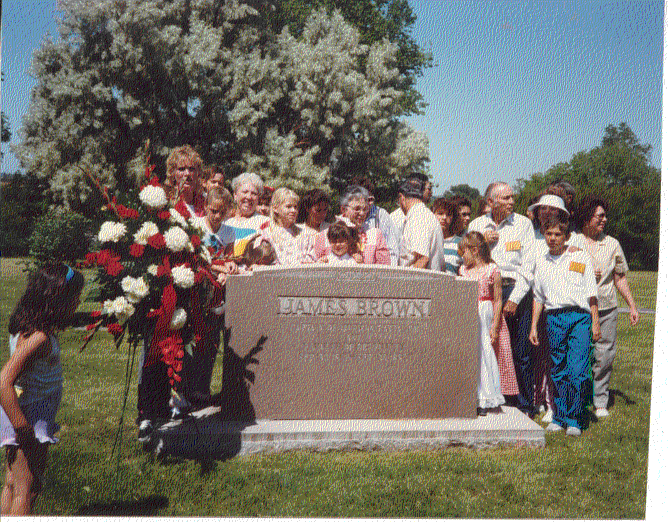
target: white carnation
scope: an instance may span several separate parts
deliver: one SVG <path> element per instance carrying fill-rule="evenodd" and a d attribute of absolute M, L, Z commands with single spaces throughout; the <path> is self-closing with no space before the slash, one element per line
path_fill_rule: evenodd
<path fill-rule="evenodd" d="M 190 244 L 190 240 L 188 235 L 182 228 L 178 227 L 172 227 L 165 233 L 164 237 L 166 245 L 171 251 L 176 252 L 182 251 L 188 249 Z"/>
<path fill-rule="evenodd" d="M 190 225 L 201 233 L 206 232 L 205 221 L 206 220 L 202 217 L 192 217 L 188 220 Z"/>
<path fill-rule="evenodd" d="M 156 224 L 152 222 L 144 222 L 141 227 L 134 235 L 134 239 L 136 243 L 142 245 L 146 245 L 149 238 L 160 232 Z"/>
<path fill-rule="evenodd" d="M 200 250 L 200 255 L 209 265 L 212 264 L 212 258 L 211 254 L 208 249 L 204 245 Z"/>
<path fill-rule="evenodd" d="M 158 266 L 154 264 L 152 264 L 147 267 L 147 272 L 152 275 L 155 276 L 157 276 L 158 268 Z"/>
<path fill-rule="evenodd" d="M 126 295 L 127 300 L 131 303 L 138 303 L 149 294 L 149 288 L 143 278 L 134 278 L 130 276 L 126 276 L 121 282 L 122 288 Z"/>
<path fill-rule="evenodd" d="M 128 319 L 134 312 L 134 307 L 124 296 L 120 296 L 113 300 L 106 300 L 103 304 L 103 312 L 108 315 L 115 315 L 118 321 L 122 322 Z"/>
<path fill-rule="evenodd" d="M 166 194 L 163 188 L 158 186 L 148 185 L 139 193 L 139 198 L 143 204 L 151 208 L 161 208 L 168 204 Z"/>
<path fill-rule="evenodd" d="M 174 330 L 178 330 L 182 328 L 185 324 L 187 319 L 187 312 L 182 308 L 175 309 L 170 322 L 170 329 Z"/>
<path fill-rule="evenodd" d="M 103 243 L 108 242 L 118 242 L 126 232 L 128 230 L 124 224 L 111 221 L 103 222 L 98 235 L 98 239 Z"/>
<path fill-rule="evenodd" d="M 187 229 L 188 225 L 188 224 L 185 218 L 178 211 L 173 208 L 169 208 L 170 217 L 170 221 L 176 223 L 182 227 Z"/>
<path fill-rule="evenodd" d="M 174 283 L 178 286 L 182 288 L 187 289 L 191 288 L 194 284 L 195 276 L 194 272 L 189 268 L 182 265 L 172 268 L 171 272 Z"/>

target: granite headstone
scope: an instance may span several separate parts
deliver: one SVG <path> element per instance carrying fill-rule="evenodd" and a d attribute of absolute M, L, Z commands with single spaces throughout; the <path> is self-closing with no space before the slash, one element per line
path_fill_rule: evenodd
<path fill-rule="evenodd" d="M 248 275 L 231 276 L 227 280 L 225 321 L 227 330 L 223 366 L 223 409 L 227 418 L 242 421 L 261 419 L 406 419 L 474 418 L 476 414 L 476 391 L 479 368 L 477 302 L 477 283 L 433 271 L 381 266 L 333 267 L 319 264 L 300 268 L 265 268 Z"/>

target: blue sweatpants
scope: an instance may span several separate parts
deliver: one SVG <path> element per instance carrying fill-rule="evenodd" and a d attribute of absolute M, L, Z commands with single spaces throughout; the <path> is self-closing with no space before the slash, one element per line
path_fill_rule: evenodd
<path fill-rule="evenodd" d="M 588 422 L 588 413 L 585 408 L 588 403 L 592 393 L 592 383 L 590 373 L 591 342 L 590 342 L 592 319 L 590 313 L 579 308 L 574 307 L 547 311 L 546 325 L 553 366 L 551 372 L 555 388 L 553 422 L 562 426 L 574 426 L 581 429 L 586 429 Z"/>

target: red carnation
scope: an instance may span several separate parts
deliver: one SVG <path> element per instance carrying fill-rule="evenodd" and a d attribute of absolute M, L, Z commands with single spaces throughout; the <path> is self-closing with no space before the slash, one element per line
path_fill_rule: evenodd
<path fill-rule="evenodd" d="M 165 210 L 158 213 L 158 218 L 162 220 L 166 220 L 170 218 L 171 214 L 170 215 L 169 211 Z"/>
<path fill-rule="evenodd" d="M 175 210 L 177 211 L 186 219 L 190 218 L 191 216 L 190 212 L 187 207 L 184 201 L 180 199 L 174 207 Z"/>
<path fill-rule="evenodd" d="M 97 263 L 102 266 L 105 266 L 113 260 L 117 260 L 121 258 L 115 256 L 111 250 L 105 249 L 98 252 L 97 257 Z"/>
<path fill-rule="evenodd" d="M 199 246 L 201 244 L 201 240 L 200 237 L 194 234 L 190 236 L 190 239 L 192 244 L 195 248 Z"/>
<path fill-rule="evenodd" d="M 90 313 L 90 317 L 92 318 L 96 318 L 101 316 L 101 311 L 94 311 Z"/>
<path fill-rule="evenodd" d="M 122 264 L 115 260 L 113 260 L 106 266 L 106 270 L 108 274 L 115 277 L 116 276 L 121 272 L 124 268 Z"/>
<path fill-rule="evenodd" d="M 131 256 L 138 258 L 142 256 L 144 252 L 145 248 L 144 246 L 136 243 L 135 243 L 130 246 L 129 252 Z"/>
<path fill-rule="evenodd" d="M 159 233 L 150 237 L 147 242 L 149 246 L 159 250 L 160 249 L 164 248 L 166 245 L 163 235 Z"/>
<path fill-rule="evenodd" d="M 160 183 L 157 176 L 153 176 L 155 177 L 152 177 L 149 183 L 150 185 L 155 186 L 160 186 Z"/>
<path fill-rule="evenodd" d="M 116 323 L 112 323 L 106 326 L 109 333 L 115 336 L 117 336 L 121 334 L 123 330 L 123 329 L 120 324 Z"/>
<path fill-rule="evenodd" d="M 121 218 L 128 218 L 135 219 L 139 217 L 139 213 L 135 210 L 124 206 L 125 205 L 117 205 L 116 209 L 118 214 Z"/>
<path fill-rule="evenodd" d="M 85 259 L 87 263 L 91 264 L 95 264 L 97 261 L 97 253 L 95 252 L 90 252 L 86 254 Z"/>

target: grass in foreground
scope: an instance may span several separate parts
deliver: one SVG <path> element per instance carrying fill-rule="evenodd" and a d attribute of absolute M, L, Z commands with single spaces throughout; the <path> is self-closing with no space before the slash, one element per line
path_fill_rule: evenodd
<path fill-rule="evenodd" d="M 137 448 L 134 422 L 136 399 L 136 378 L 131 385 L 120 453 L 110 456 L 118 425 L 127 353 L 116 351 L 109 335 L 100 335 L 81 355 L 77 351 L 84 333 L 70 330 L 61 336 L 65 377 L 65 394 L 59 417 L 61 442 L 53 448 L 43 493 L 36 506 L 36 515 L 152 515 L 171 516 L 418 517 L 644 518 L 645 506 L 654 317 L 644 314 L 638 327 L 630 328 L 626 314 L 620 314 L 619 351 L 611 384 L 615 401 L 610 419 L 593 423 L 580 439 L 566 439 L 563 434 L 549 435 L 545 449 L 510 448 L 476 451 L 465 448 L 397 453 L 337 453 L 319 454 L 299 452 L 241 457 L 219 462 L 169 461 L 157 462 Z M 1 360 L 7 359 L 7 317 L 26 284 L 20 274 L 6 272 L 3 265 L 2 291 Z M 221 367 L 214 371 L 214 389 L 219 386 Z M 645 286 L 652 292 L 651 281 Z"/>

